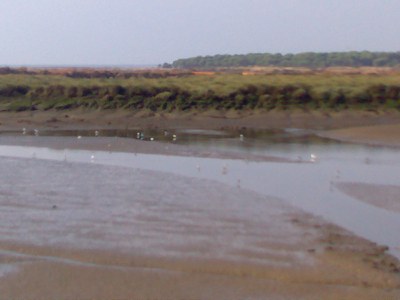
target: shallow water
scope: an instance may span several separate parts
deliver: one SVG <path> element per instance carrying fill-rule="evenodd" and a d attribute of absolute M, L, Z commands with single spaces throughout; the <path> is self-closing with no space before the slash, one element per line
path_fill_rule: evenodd
<path fill-rule="evenodd" d="M 390 252 L 400 258 L 400 234 L 400 218 L 399 213 L 392 212 L 363 203 L 346 195 L 335 188 L 335 182 L 359 182 L 366 183 L 400 185 L 400 152 L 396 149 L 355 145 L 339 143 L 313 137 L 307 139 L 304 133 L 295 136 L 282 132 L 277 136 L 270 134 L 269 138 L 260 139 L 246 135 L 242 139 L 236 134 L 217 134 L 213 131 L 213 138 L 192 139 L 192 143 L 204 148 L 259 153 L 297 160 L 298 163 L 255 162 L 238 160 L 123 153 L 98 151 L 66 150 L 60 151 L 44 148 L 9 146 L 0 146 L 0 156 L 27 158 L 35 173 L 35 160 L 53 160 L 82 163 L 77 168 L 83 170 L 88 164 L 93 165 L 123 166 L 133 170 L 139 169 L 170 173 L 189 178 L 205 179 L 225 184 L 245 193 L 247 189 L 261 194 L 278 197 L 295 206 L 324 218 L 370 240 L 390 247 Z M 10 169 L 23 165 L 19 159 L 6 161 Z M 2 197 L 12 190 L 12 179 L 8 189 L 2 189 Z M 248 204 L 242 202 L 236 193 L 238 203 L 243 206 L 254 204 L 251 199 Z M 60 185 L 50 192 L 56 194 L 65 187 Z M 32 191 L 33 186 L 26 186 L 26 196 Z M 113 178 L 123 178 L 116 170 Z M 182 143 L 189 143 L 189 139 L 181 139 Z M 90 198 L 92 194 L 88 192 L 86 197 Z M 201 135 L 198 131 L 190 134 Z M 59 180 L 69 180 L 62 176 Z M 241 243 L 249 242 L 242 239 Z M 311 154 L 316 158 L 311 160 Z M 115 190 L 117 196 L 120 191 Z M 158 190 L 155 184 L 154 191 Z"/>

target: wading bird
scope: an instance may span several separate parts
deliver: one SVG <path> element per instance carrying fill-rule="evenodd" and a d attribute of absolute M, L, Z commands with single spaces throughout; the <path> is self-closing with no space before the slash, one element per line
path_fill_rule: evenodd
<path fill-rule="evenodd" d="M 317 156 L 316 155 L 312 153 L 310 156 L 310 161 L 312 162 L 316 162 L 317 158 Z"/>

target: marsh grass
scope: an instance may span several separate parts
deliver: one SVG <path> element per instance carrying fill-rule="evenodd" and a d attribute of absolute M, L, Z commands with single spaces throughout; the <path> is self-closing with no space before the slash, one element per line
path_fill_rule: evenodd
<path fill-rule="evenodd" d="M 199 76 L 191 75 L 155 78 L 144 77 L 76 78 L 60 75 L 24 74 L 14 74 L 0 75 L 0 109 L 4 111 L 17 111 L 34 109 L 45 110 L 51 109 L 64 110 L 82 107 L 106 109 L 120 108 L 134 110 L 146 108 L 155 111 L 166 111 L 196 109 L 257 109 L 268 110 L 277 108 L 282 109 L 298 108 L 311 109 L 335 109 L 339 110 L 352 108 L 361 109 L 400 109 L 400 74 L 395 73 L 390 75 L 359 75 L 316 74 L 298 75 L 267 74 L 246 76 L 239 74 L 216 74 L 212 76 Z"/>

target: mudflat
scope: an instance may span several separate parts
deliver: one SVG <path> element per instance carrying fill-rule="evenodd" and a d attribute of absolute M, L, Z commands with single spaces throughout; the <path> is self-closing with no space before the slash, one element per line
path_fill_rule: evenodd
<path fill-rule="evenodd" d="M 259 110 L 241 111 L 220 111 L 216 110 L 177 112 L 154 112 L 146 110 L 136 112 L 127 110 L 92 110 L 78 109 L 76 110 L 60 110 L 13 112 L 0 112 L 0 130 L 19 130 L 23 128 L 56 129 L 104 129 L 157 128 L 161 129 L 165 128 L 226 129 L 239 129 L 243 128 L 256 129 L 295 128 L 304 128 L 320 130 L 328 130 L 350 128 L 364 126 L 389 125 L 400 124 L 400 113 L 396 111 L 371 112 L 367 111 L 329 111 L 275 110 L 267 112 Z"/>
<path fill-rule="evenodd" d="M 13 197 L 2 197 L 0 253 L 0 292 L 3 299 L 111 299 L 241 299 L 246 298 L 279 299 L 283 297 L 290 299 L 372 299 L 397 299 L 400 292 L 399 261 L 386 253 L 386 248 L 357 237 L 344 230 L 286 204 L 281 200 L 207 180 L 200 180 L 159 172 L 89 165 L 82 167 L 78 164 L 26 159 L 22 161 L 10 158 L 0 160 L 2 170 L 21 165 L 11 177 L 3 172 L 0 176 L 4 186 L 14 184 Z M 55 189 L 66 182 L 74 189 Z M 28 195 L 25 186 L 33 186 L 33 190 Z M 34 170 L 36 176 L 25 170 Z M 18 178 L 19 183 L 15 183 L 12 177 Z M 51 181 L 53 188 L 46 188 Z M 112 179 L 117 175 L 120 180 Z"/>
<path fill-rule="evenodd" d="M 100 207 L 98 212 L 107 211 L 108 199 L 112 200 L 116 215 L 115 222 L 98 222 L 94 231 L 82 232 L 94 212 L 84 210 L 73 217 L 75 224 L 71 227 L 70 218 L 62 203 L 55 207 L 42 205 L 48 194 L 30 195 L 34 201 L 25 201 L 23 185 L 33 179 L 20 170 L 21 188 L 13 195 L 4 195 L 2 205 L 26 220 L 21 223 L 8 223 L 1 228 L 0 249 L 0 299 L 244 299 L 400 299 L 400 262 L 386 253 L 387 249 L 358 237 L 325 221 L 283 204 L 277 199 L 262 196 L 246 190 L 237 190 L 222 184 L 178 177 L 156 172 L 129 172 L 122 169 L 124 180 L 115 182 L 115 187 L 124 190 L 132 197 L 137 197 L 139 208 L 131 212 L 119 198 L 111 199 L 110 188 L 99 186 L 95 180 L 97 175 L 111 183 L 114 170 L 91 166 L 84 172 L 89 172 L 96 195 L 91 201 Z M 297 127 L 317 129 L 339 139 L 352 132 L 351 141 L 364 142 L 370 131 L 359 126 L 372 126 L 376 131 L 376 138 L 385 136 L 386 141 L 393 141 L 387 130 L 391 127 L 393 136 L 397 134 L 399 115 L 391 113 L 365 113 L 353 116 L 352 112 L 334 114 L 278 112 L 270 115 L 257 114 L 222 116 L 218 111 L 200 114 L 162 115 L 149 113 L 133 114 L 121 111 L 77 112 L 1 113 L 1 130 L 19 130 L 23 128 L 80 128 L 85 129 L 118 128 L 202 128 L 213 129 L 246 127 L 255 129 Z M 181 155 L 202 155 L 179 147 L 166 149 L 161 143 L 143 143 L 141 152 L 148 152 Z M 42 182 L 60 173 L 61 165 L 49 165 L 39 161 L 37 167 L 46 170 Z M 25 238 L 23 222 L 34 225 L 31 234 L 38 234 L 39 239 L 32 241 Z M 83 185 L 74 192 L 79 199 L 85 196 Z M 154 194 L 150 187 L 159 182 L 161 194 Z M 70 235 L 81 236 L 80 244 L 65 238 Z M 102 148 L 89 140 L 86 144 L 86 149 Z M 366 187 L 351 185 L 349 192 L 355 193 Z M 171 193 L 171 185 L 182 186 L 181 192 Z M 13 161 L 2 160 L 3 168 L 12 165 Z M 100 247 L 94 247 L 85 241 L 101 242 Z M 162 195 L 169 195 L 171 202 L 161 201 Z M 18 205 L 12 202 L 12 197 L 22 199 Z M 20 207 L 33 212 L 24 215 Z M 248 204 L 245 210 L 240 204 L 244 201 Z M 171 252 L 158 252 L 158 247 Z M 193 208 L 188 201 L 199 204 Z M 79 168 L 71 163 L 70 169 Z M 59 147 L 65 147 L 59 140 Z"/>
<path fill-rule="evenodd" d="M 230 263 L 223 260 L 212 260 L 179 258 L 172 260 L 160 259 L 156 257 L 139 257 L 134 255 L 124 256 L 115 251 L 106 253 L 49 248 L 40 248 L 20 245 L 16 246 L 2 243 L 1 248 L 15 251 L 27 255 L 22 258 L 15 258 L 11 255 L 2 255 L 2 263 L 6 262 L 8 266 L 18 265 L 18 270 L 11 269 L 1 275 L 0 290 L 3 299 L 153 299 L 241 299 L 246 298 L 271 299 L 374 299 L 381 297 L 385 299 L 398 299 L 400 292 L 399 274 L 389 269 L 388 265 L 397 263 L 387 259 L 382 251 L 364 241 L 354 240 L 353 236 L 344 237 L 334 230 L 324 229 L 331 233 L 330 250 L 325 250 L 320 253 L 312 254 L 314 263 L 310 265 L 292 263 L 287 267 L 262 266 L 243 263 Z M 308 244 L 318 249 L 323 241 Z M 273 249 L 276 245 L 266 244 L 265 249 Z M 50 257 L 60 258 L 60 261 L 46 260 Z M 313 247 L 308 252 L 313 252 Z"/>

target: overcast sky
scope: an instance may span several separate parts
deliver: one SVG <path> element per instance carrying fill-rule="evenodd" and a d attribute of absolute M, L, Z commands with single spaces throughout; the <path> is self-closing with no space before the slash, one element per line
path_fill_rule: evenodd
<path fill-rule="evenodd" d="M 94 65 L 155 64 L 172 61 L 176 59 L 200 55 L 227 54 L 243 54 L 252 52 L 293 53 L 308 51 L 320 52 L 357 50 L 384 51 L 400 51 L 400 0 L 0 0 L 0 65 Z"/>

